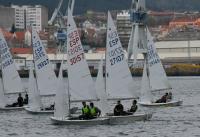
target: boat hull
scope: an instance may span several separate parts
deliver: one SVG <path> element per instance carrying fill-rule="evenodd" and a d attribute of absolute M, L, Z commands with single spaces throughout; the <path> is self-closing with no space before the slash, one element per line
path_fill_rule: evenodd
<path fill-rule="evenodd" d="M 24 109 L 28 112 L 26 113 L 33 114 L 52 114 L 55 112 L 52 110 L 36 110 L 30 107 L 25 107 Z"/>
<path fill-rule="evenodd" d="M 51 117 L 51 119 L 53 123 L 53 124 L 66 125 L 102 125 L 107 124 L 109 123 L 109 119 L 107 118 L 98 118 L 87 120 L 71 120 L 70 118 L 66 118 L 62 119 L 62 118 Z"/>
<path fill-rule="evenodd" d="M 24 110 L 24 107 L 0 107 L 0 111 L 19 111 Z"/>
<path fill-rule="evenodd" d="M 152 115 L 153 114 L 148 113 L 150 114 L 135 114 L 131 115 L 119 116 L 106 116 L 106 118 L 109 118 L 109 124 L 125 124 L 132 123 L 138 121 L 145 121 L 151 119 Z"/>
<path fill-rule="evenodd" d="M 162 103 L 152 103 L 138 102 L 139 105 L 146 107 L 173 107 L 182 105 L 183 101 L 170 101 L 172 102 Z"/>
<path fill-rule="evenodd" d="M 54 112 L 54 110 L 35 110 L 30 107 L 26 107 L 24 108 L 28 113 L 33 114 L 53 114 Z M 72 114 L 76 113 L 76 112 L 78 109 L 78 107 L 75 107 L 70 109 L 71 113 Z"/>

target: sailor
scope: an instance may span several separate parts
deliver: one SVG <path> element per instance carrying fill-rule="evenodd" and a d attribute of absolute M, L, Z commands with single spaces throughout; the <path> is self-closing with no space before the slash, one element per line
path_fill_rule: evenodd
<path fill-rule="evenodd" d="M 169 92 L 167 98 L 167 102 L 170 102 L 172 99 L 172 92 Z"/>
<path fill-rule="evenodd" d="M 101 112 L 99 108 L 95 107 L 93 102 L 91 102 L 90 105 L 90 114 L 91 118 L 95 118 L 100 116 L 101 114 Z"/>
<path fill-rule="evenodd" d="M 166 103 L 168 95 L 168 93 L 164 93 L 166 94 L 160 98 L 162 99 L 158 99 L 155 103 Z"/>
<path fill-rule="evenodd" d="M 79 119 L 90 119 L 90 109 L 88 105 L 87 106 L 86 102 L 82 102 L 83 107 L 82 108 L 82 115 L 79 116 Z"/>
<path fill-rule="evenodd" d="M 114 109 L 114 115 L 117 116 L 124 115 L 124 108 L 119 99 L 117 102 L 117 104 Z"/>
<path fill-rule="evenodd" d="M 24 104 L 26 104 L 27 106 L 29 99 L 28 94 L 26 92 L 25 97 L 23 103 Z"/>
<path fill-rule="evenodd" d="M 137 110 L 138 109 L 137 102 L 136 100 L 133 100 L 131 108 L 129 111 L 130 112 L 131 112 L 135 113 Z"/>
<path fill-rule="evenodd" d="M 23 96 L 22 98 L 21 93 L 17 94 L 19 95 L 17 101 L 18 106 L 21 107 L 23 106 Z"/>

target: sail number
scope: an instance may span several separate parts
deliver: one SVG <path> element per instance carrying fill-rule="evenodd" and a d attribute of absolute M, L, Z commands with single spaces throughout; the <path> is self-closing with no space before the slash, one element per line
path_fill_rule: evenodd
<path fill-rule="evenodd" d="M 8 60 L 2 63 L 2 65 L 3 69 L 8 66 L 12 64 L 13 64 L 13 60 L 11 59 Z"/>
<path fill-rule="evenodd" d="M 117 47 L 119 48 L 116 48 L 112 50 L 107 54 L 109 54 L 111 66 L 117 63 L 122 61 L 124 58 L 124 53 L 122 47 Z"/>
<path fill-rule="evenodd" d="M 153 45 L 149 45 L 148 48 L 148 53 L 147 51 L 149 63 L 150 67 L 151 66 L 155 64 L 160 63 L 160 60 L 158 55 L 155 51 Z"/>
<path fill-rule="evenodd" d="M 40 69 L 47 65 L 48 63 L 49 65 L 49 60 L 47 59 L 43 61 L 37 65 L 38 69 Z"/>
<path fill-rule="evenodd" d="M 1 57 L 2 63 L 2 67 L 3 69 L 8 66 L 12 64 L 13 64 L 13 60 L 10 53 L 6 43 L 2 40 L 1 39 L 2 42 L 0 46 L 1 49 L 0 50 Z"/>
<path fill-rule="evenodd" d="M 45 54 L 43 50 L 43 47 L 41 46 L 39 41 L 37 41 L 34 45 L 33 43 L 33 47 L 36 49 L 34 49 L 35 57 L 35 61 L 36 61 L 45 56 Z"/>
<path fill-rule="evenodd" d="M 82 53 L 70 59 L 70 64 L 72 65 L 77 64 L 75 63 L 82 61 L 80 60 L 84 59 L 84 53 Z"/>

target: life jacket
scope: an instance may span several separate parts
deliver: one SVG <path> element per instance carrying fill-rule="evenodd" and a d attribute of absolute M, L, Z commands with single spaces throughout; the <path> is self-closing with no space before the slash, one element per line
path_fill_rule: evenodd
<path fill-rule="evenodd" d="M 90 112 L 90 110 L 88 106 L 82 108 L 83 114 L 89 114 Z"/>
<path fill-rule="evenodd" d="M 90 112 L 92 116 L 96 116 L 97 115 L 96 108 L 94 107 L 90 109 Z"/>

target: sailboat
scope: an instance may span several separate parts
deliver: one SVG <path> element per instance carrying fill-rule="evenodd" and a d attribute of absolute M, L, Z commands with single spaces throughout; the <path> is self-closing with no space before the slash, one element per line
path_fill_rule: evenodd
<path fill-rule="evenodd" d="M 75 23 L 70 9 L 68 9 L 68 14 L 67 35 L 67 52 L 68 52 L 67 56 L 68 78 L 67 98 L 67 106 L 63 100 L 66 100 L 65 98 L 61 96 L 61 93 L 64 97 L 65 91 L 64 86 L 60 85 L 58 86 L 59 90 L 57 90 L 54 117 L 50 117 L 53 123 L 59 124 L 74 125 L 91 125 L 104 124 L 108 123 L 108 118 L 98 118 L 87 120 L 81 120 L 80 121 L 78 117 L 73 117 L 70 113 L 69 109 L 72 101 L 77 101 L 96 100 L 98 99 L 95 90 L 94 83 L 91 76 L 85 57 L 84 51 L 81 42 L 78 32 L 78 30 Z M 60 69 L 59 81 L 60 84 L 64 84 L 62 82 L 62 72 Z"/>
<path fill-rule="evenodd" d="M 105 115 L 110 113 L 107 111 L 109 110 L 108 106 L 108 99 L 113 100 L 134 99 L 136 95 L 134 91 L 134 87 L 132 85 L 133 82 L 132 77 L 125 58 L 125 54 L 122 47 L 118 34 L 111 16 L 109 11 L 108 13 L 107 34 L 106 55 L 105 54 L 106 66 L 106 76 L 104 80 L 103 77 L 103 65 L 102 60 L 100 63 L 98 75 L 96 83 L 96 89 L 100 99 L 100 103 L 103 109 L 102 112 L 106 118 L 109 118 L 109 123 L 112 124 L 116 124 L 127 123 L 136 121 L 147 120 L 151 118 L 153 114 L 134 114 L 123 116 Z"/>
<path fill-rule="evenodd" d="M 9 50 L 9 48 L 5 39 L 1 31 L 0 33 L 0 55 L 1 63 L 2 77 L 0 80 L 0 96 L 1 94 L 0 101 L 0 110 L 20 110 L 24 108 L 22 107 L 6 107 L 7 102 L 7 98 L 4 96 L 7 94 L 12 94 L 21 93 L 23 92 L 22 87 L 21 79 L 20 78 L 15 65 L 14 61 L 12 57 L 12 55 Z"/>
<path fill-rule="evenodd" d="M 160 59 L 157 53 L 151 34 L 147 28 L 147 54 L 144 56 L 145 58 L 144 68 L 143 73 L 142 84 L 141 93 L 142 93 L 140 102 L 138 103 L 141 104 L 139 105 L 152 107 L 157 106 L 177 106 L 181 105 L 183 101 L 177 100 L 172 100 L 168 102 L 164 103 L 153 103 L 153 96 L 151 93 L 151 92 L 162 91 L 172 91 L 172 88 L 168 80 L 165 72 Z"/>
<path fill-rule="evenodd" d="M 33 77 L 29 77 L 29 91 L 31 95 L 35 95 L 34 96 L 30 96 L 30 99 L 33 101 L 24 109 L 28 112 L 34 114 L 39 114 L 37 113 L 45 114 L 49 113 L 53 114 L 53 110 L 45 110 L 45 109 L 42 104 L 41 97 L 42 96 L 44 96 L 55 95 L 57 83 L 57 79 L 55 73 L 49 60 L 47 54 L 43 45 L 36 31 L 37 30 L 32 29 L 32 38 L 33 52 L 34 66 L 36 74 L 36 79 Z M 30 70 L 30 76 L 32 76 L 32 70 Z M 34 87 L 32 86 L 35 85 Z M 31 83 L 32 81 L 32 85 Z"/>

